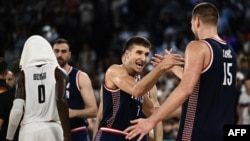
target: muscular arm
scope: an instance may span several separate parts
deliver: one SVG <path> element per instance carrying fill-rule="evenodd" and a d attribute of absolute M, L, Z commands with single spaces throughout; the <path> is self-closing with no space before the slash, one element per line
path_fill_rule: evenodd
<path fill-rule="evenodd" d="M 93 89 L 90 78 L 89 78 L 87 74 L 83 72 L 80 72 L 79 76 L 78 81 L 79 86 L 82 99 L 83 99 L 85 104 L 85 108 L 83 109 L 70 109 L 70 118 L 74 117 L 85 118 L 85 119 L 95 117 L 97 112 L 97 106 L 95 97 Z"/>
<path fill-rule="evenodd" d="M 138 134 L 139 132 L 140 134 L 140 139 L 147 133 L 159 122 L 166 118 L 169 118 L 183 103 L 192 93 L 194 88 L 200 77 L 200 75 L 203 69 L 204 68 L 208 65 L 210 58 L 210 53 L 209 49 L 205 43 L 200 41 L 196 41 L 189 43 L 186 49 L 185 54 L 185 61 L 184 72 L 181 81 L 177 87 L 172 91 L 169 96 L 164 102 L 158 110 L 151 115 L 148 119 L 143 119 L 135 120 L 131 123 L 137 123 L 137 124 L 126 129 L 125 131 L 131 131 L 127 136 L 128 140 L 134 137 L 133 132 L 133 130 L 136 130 Z"/>
<path fill-rule="evenodd" d="M 210 59 L 209 49 L 205 44 L 205 43 L 198 41 L 197 41 L 189 43 L 186 49 L 185 56 L 185 64 L 183 76 L 181 81 L 179 84 L 172 92 L 156 113 L 152 117 L 152 119 L 157 119 L 157 122 L 160 121 L 165 118 L 169 118 L 170 115 L 173 115 L 173 112 L 175 112 L 189 96 L 193 91 L 193 89 L 198 81 L 199 78 L 203 68 L 208 64 L 208 60 Z"/>
<path fill-rule="evenodd" d="M 123 66 L 119 65 L 113 65 L 106 71 L 105 78 L 105 85 L 109 88 L 116 89 L 118 88 L 134 96 L 138 97 L 143 95 L 153 87 L 158 79 L 161 75 L 163 73 L 170 68 L 175 65 L 183 65 L 183 60 L 181 56 L 175 54 L 170 54 L 165 56 L 163 60 L 151 71 L 139 81 L 135 83 L 135 78 L 132 77 Z"/>
<path fill-rule="evenodd" d="M 62 70 L 58 69 L 57 68 L 55 72 L 56 78 L 56 94 L 57 100 L 56 98 L 57 104 L 57 106 L 58 112 L 62 126 L 64 135 L 64 141 L 70 141 L 71 139 L 70 129 L 69 114 L 68 107 L 66 99 L 66 86 L 68 82 L 68 77 Z"/>

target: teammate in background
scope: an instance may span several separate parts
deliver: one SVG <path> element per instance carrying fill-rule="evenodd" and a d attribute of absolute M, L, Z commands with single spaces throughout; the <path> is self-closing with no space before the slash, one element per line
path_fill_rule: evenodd
<path fill-rule="evenodd" d="M 101 102 L 99 107 L 100 121 L 97 132 L 95 137 L 95 141 L 105 141 L 109 140 L 120 141 L 125 141 L 126 133 L 122 131 L 131 125 L 129 120 L 135 119 L 141 117 L 145 118 L 154 112 L 154 106 L 152 102 L 149 97 L 150 93 L 149 92 L 153 87 L 158 79 L 161 75 L 163 73 L 171 68 L 175 65 L 183 65 L 183 59 L 181 56 L 174 54 L 170 54 L 166 55 L 164 59 L 158 64 L 156 68 L 151 71 L 145 76 L 141 80 L 140 75 L 148 61 L 148 56 L 150 52 L 151 44 L 146 38 L 139 36 L 134 36 L 127 40 L 127 41 L 122 52 L 122 64 L 117 64 L 111 65 L 107 70 L 103 82 L 101 90 Z M 148 136 L 143 138 L 143 140 L 148 141 Z"/>
<path fill-rule="evenodd" d="M 0 58 L 0 140 L 3 141 L 5 140 L 8 126 L 9 118 L 10 113 L 12 105 L 14 98 L 14 89 L 11 88 L 11 86 L 9 86 L 6 79 L 9 72 L 7 67 L 8 65 L 5 59 L 1 57 Z"/>
<path fill-rule="evenodd" d="M 234 118 L 235 98 L 236 90 L 235 86 L 236 78 L 236 58 L 234 50 L 223 40 L 218 36 L 217 29 L 219 14 L 217 9 L 212 3 L 203 2 L 196 5 L 192 11 L 191 28 L 197 40 L 192 41 L 187 45 L 185 53 L 185 62 L 184 71 L 182 75 L 182 78 L 179 84 L 172 92 L 157 111 L 147 119 L 138 119 L 131 122 L 133 125 L 129 127 L 124 131 L 129 133 L 125 138 L 130 139 L 139 136 L 138 141 L 142 139 L 154 126 L 158 122 L 166 118 L 170 118 L 172 113 L 182 104 L 182 112 L 180 126 L 178 133 L 177 141 L 189 140 L 196 141 L 223 141 L 223 126 L 229 124 L 234 124 Z M 160 61 L 161 57 L 158 58 Z"/>
<path fill-rule="evenodd" d="M 70 126 L 68 114 L 68 110 L 66 100 L 66 86 L 68 79 L 67 75 L 59 65 L 54 54 L 51 46 L 47 40 L 42 37 L 38 35 L 33 35 L 26 40 L 21 56 L 20 64 L 21 70 L 19 77 L 17 79 L 16 98 L 15 98 L 9 119 L 8 130 L 6 140 L 8 141 L 13 140 L 13 138 L 22 116 L 23 114 L 19 136 L 19 141 L 71 141 Z"/>
<path fill-rule="evenodd" d="M 57 60 L 60 65 L 67 73 L 69 77 L 69 84 L 67 87 L 67 99 L 69 107 L 69 113 L 71 126 L 72 140 L 75 141 L 88 141 L 88 129 L 87 131 L 88 124 L 87 119 L 95 117 L 97 112 L 97 106 L 95 96 L 93 90 L 91 81 L 88 75 L 84 72 L 80 70 L 69 65 L 68 62 L 71 56 L 70 45 L 68 41 L 64 39 L 59 39 L 54 42 L 53 49 L 55 54 L 57 58 Z"/>

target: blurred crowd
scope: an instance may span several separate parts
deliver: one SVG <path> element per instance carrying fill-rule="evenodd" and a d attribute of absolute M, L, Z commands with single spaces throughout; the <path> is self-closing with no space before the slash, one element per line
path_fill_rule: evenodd
<path fill-rule="evenodd" d="M 70 63 L 74 66 L 88 73 L 92 81 L 98 101 L 98 94 L 103 75 L 107 67 L 115 63 L 120 63 L 120 53 L 124 43 L 131 35 L 140 35 L 149 39 L 153 45 L 152 54 L 157 53 L 161 54 L 164 53 L 164 49 L 168 49 L 172 48 L 174 53 L 184 54 L 185 46 L 189 41 L 194 39 L 193 35 L 190 29 L 190 19 L 193 6 L 197 3 L 204 0 L 106 0 L 44 0 L 40 1 L 34 0 L 0 0 L 0 45 L 0 56 L 2 56 L 9 62 L 10 66 L 13 61 L 19 58 L 25 41 L 30 35 L 37 34 L 43 35 L 48 41 L 52 43 L 60 37 L 70 40 L 72 56 Z M 237 54 L 238 60 L 238 71 L 237 76 L 238 80 L 239 96 L 237 106 L 250 107 L 250 84 L 245 82 L 249 77 L 250 27 L 250 0 L 206 0 L 213 3 L 218 7 L 220 14 L 220 18 L 218 32 L 222 38 L 226 40 L 234 49 Z M 159 100 L 164 101 L 168 94 L 180 81 L 171 74 L 166 74 L 161 77 L 157 83 Z M 177 128 L 174 123 L 178 123 L 178 119 L 172 119 L 163 123 L 167 125 L 172 125 L 169 134 L 174 132 Z M 248 114 L 249 122 L 246 124 L 250 124 L 250 109 Z M 153 69 L 149 63 L 147 70 Z M 170 129 L 166 127 L 166 132 Z M 246 112 L 241 112 L 246 115 Z"/>

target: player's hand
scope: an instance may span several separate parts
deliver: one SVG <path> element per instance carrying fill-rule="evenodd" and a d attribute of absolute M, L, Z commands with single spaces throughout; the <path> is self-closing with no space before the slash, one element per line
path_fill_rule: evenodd
<path fill-rule="evenodd" d="M 152 56 L 151 64 L 155 67 L 164 59 L 164 56 L 159 54 L 154 54 L 153 58 Z M 172 52 L 172 48 L 169 50 L 166 49 L 165 52 L 166 55 L 169 54 L 173 53 Z"/>
<path fill-rule="evenodd" d="M 164 58 L 165 57 L 159 54 L 154 54 L 154 55 L 151 60 L 151 65 L 152 63 L 153 67 L 156 67 Z"/>
<path fill-rule="evenodd" d="M 155 125 L 151 123 L 147 120 L 149 119 L 137 119 L 130 122 L 135 125 L 132 125 L 126 129 L 124 131 L 128 133 L 126 137 L 126 139 L 129 139 L 130 140 L 137 136 L 139 136 L 139 139 L 138 137 L 137 141 L 141 141 L 145 135 L 149 133 L 149 132 L 154 126 Z"/>
<path fill-rule="evenodd" d="M 176 65 L 181 66 L 185 65 L 184 64 L 184 59 L 181 55 L 177 54 L 169 54 L 165 55 L 163 60 L 158 64 L 161 64 L 163 66 L 165 71 L 171 71 L 171 68 Z"/>

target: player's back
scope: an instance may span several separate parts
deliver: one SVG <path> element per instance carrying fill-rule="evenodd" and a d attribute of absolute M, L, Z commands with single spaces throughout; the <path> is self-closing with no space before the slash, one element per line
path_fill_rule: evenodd
<path fill-rule="evenodd" d="M 25 101 L 25 110 L 24 117 L 22 123 L 22 124 L 26 124 L 31 122 L 44 121 L 59 121 L 59 117 L 58 115 L 56 103 L 55 86 L 56 82 L 55 77 L 55 70 L 57 66 L 52 64 L 44 64 L 46 65 L 39 66 L 29 67 L 23 70 L 24 71 L 25 83 L 26 98 Z"/>
<path fill-rule="evenodd" d="M 234 124 L 234 103 L 236 91 L 235 87 L 236 65 L 236 57 L 234 52 L 232 48 L 227 45 L 225 41 L 212 39 L 205 39 L 203 43 L 206 43 L 210 49 L 211 53 L 211 59 L 210 64 L 201 74 L 199 81 L 196 85 L 192 94 L 186 102 L 184 103 L 183 108 L 184 112 L 182 114 L 180 128 L 178 136 L 178 141 L 181 140 L 181 134 L 183 139 L 190 139 L 194 141 L 208 141 L 212 140 L 215 141 L 219 140 L 223 140 L 223 128 L 225 124 Z"/>

